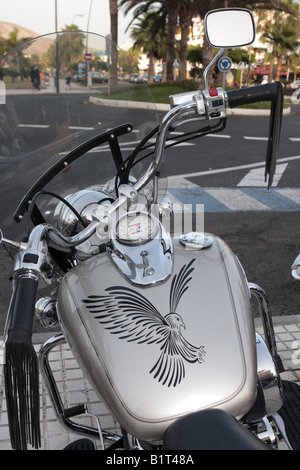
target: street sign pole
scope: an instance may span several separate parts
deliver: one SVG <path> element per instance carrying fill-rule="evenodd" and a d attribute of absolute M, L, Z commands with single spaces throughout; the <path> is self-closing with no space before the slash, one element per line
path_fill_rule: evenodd
<path fill-rule="evenodd" d="M 92 85 L 90 82 L 91 78 L 90 76 L 89 78 L 90 69 L 90 65 L 89 63 L 92 59 L 92 54 L 86 51 L 84 58 L 86 63 L 86 75 L 87 87 L 89 90 Z"/>
<path fill-rule="evenodd" d="M 173 77 L 175 82 L 176 80 L 177 67 L 178 69 L 180 65 L 180 60 L 178 59 L 174 59 L 173 62 Z"/>
<path fill-rule="evenodd" d="M 240 88 L 242 87 L 243 77 L 243 71 L 246 70 L 248 65 L 247 62 L 241 62 L 243 61 L 239 62 L 238 66 L 241 72 L 240 77 Z"/>

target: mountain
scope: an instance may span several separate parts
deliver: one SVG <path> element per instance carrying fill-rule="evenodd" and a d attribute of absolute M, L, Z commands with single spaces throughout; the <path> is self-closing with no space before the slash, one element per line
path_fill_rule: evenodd
<path fill-rule="evenodd" d="M 0 22 L 0 34 L 3 38 L 7 39 L 12 31 L 16 28 L 18 29 L 18 38 L 37 38 L 38 34 L 22 26 L 13 23 L 7 22 Z M 47 51 L 48 47 L 52 44 L 55 39 L 55 35 L 53 35 L 52 38 L 47 37 L 43 38 L 36 42 L 32 42 L 32 43 L 26 50 L 26 55 L 36 54 L 40 57 Z"/>

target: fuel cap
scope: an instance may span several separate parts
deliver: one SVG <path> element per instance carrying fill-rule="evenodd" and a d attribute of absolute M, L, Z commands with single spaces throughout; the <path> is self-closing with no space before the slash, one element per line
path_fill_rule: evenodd
<path fill-rule="evenodd" d="M 211 236 L 205 235 L 204 233 L 200 232 L 190 232 L 186 234 L 182 234 L 179 238 L 180 242 L 185 246 L 191 249 L 198 250 L 210 247 L 212 245 L 213 241 L 213 237 Z"/>

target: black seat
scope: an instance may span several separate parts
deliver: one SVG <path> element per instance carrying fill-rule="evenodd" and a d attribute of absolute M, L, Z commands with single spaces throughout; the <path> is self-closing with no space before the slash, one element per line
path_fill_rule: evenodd
<path fill-rule="evenodd" d="M 167 430 L 165 434 L 164 445 L 164 450 L 272 450 L 264 443 L 232 416 L 221 410 L 217 409 L 211 409 L 193 413 L 181 418 L 172 424 Z"/>

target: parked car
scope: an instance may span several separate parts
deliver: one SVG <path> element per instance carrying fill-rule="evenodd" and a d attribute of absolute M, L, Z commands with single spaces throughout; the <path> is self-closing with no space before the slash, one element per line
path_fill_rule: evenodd
<path fill-rule="evenodd" d="M 94 83 L 100 83 L 107 82 L 108 80 L 108 78 L 104 75 L 101 73 L 97 71 L 92 71 L 91 73 L 92 79 Z"/>
<path fill-rule="evenodd" d="M 129 82 L 132 83 L 137 83 L 138 81 L 139 75 L 136 73 L 132 74 L 130 74 L 129 77 Z"/>
<path fill-rule="evenodd" d="M 143 83 L 148 81 L 148 76 L 147 74 L 143 74 L 141 75 L 137 73 L 134 73 L 129 75 L 129 82 L 132 83 Z"/>
<path fill-rule="evenodd" d="M 148 74 L 142 74 L 141 78 L 143 82 L 146 82 L 147 84 L 148 80 Z"/>

